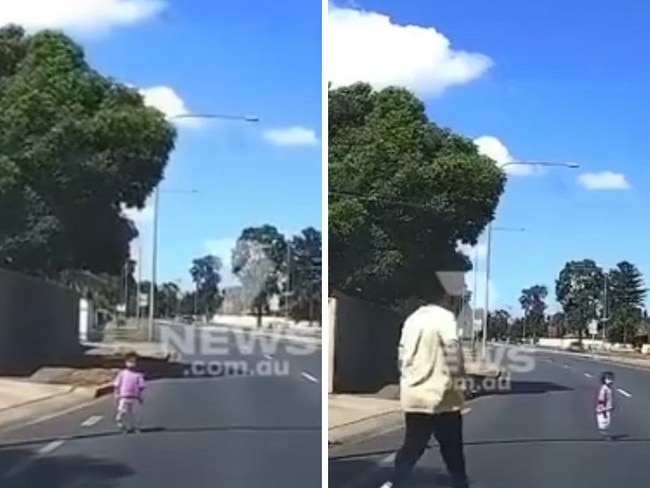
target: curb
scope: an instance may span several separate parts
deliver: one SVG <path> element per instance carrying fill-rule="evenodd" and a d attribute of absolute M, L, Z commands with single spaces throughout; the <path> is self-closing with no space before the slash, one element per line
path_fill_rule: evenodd
<path fill-rule="evenodd" d="M 76 390 L 76 387 L 71 386 L 65 391 L 63 391 L 43 397 L 23 402 L 9 407 L 5 407 L 0 409 L 0 413 L 1 413 L 31 405 L 68 395 L 72 393 Z"/>
<path fill-rule="evenodd" d="M 339 425 L 328 430 L 328 448 L 335 448 L 347 444 L 353 444 L 382 434 L 399 428 L 403 425 L 403 412 L 398 409 L 378 414 L 358 420 Z M 348 432 L 343 432 L 339 435 L 336 435 L 336 431 L 340 429 Z"/>
<path fill-rule="evenodd" d="M 328 448 L 335 449 L 344 445 L 357 443 L 365 440 L 385 434 L 403 426 L 403 412 L 398 406 L 393 410 L 339 425 L 328 430 Z M 467 391 L 465 401 L 468 404 L 482 397 L 481 391 Z M 495 371 L 483 376 L 498 379 L 504 374 L 500 368 Z M 339 430 L 349 430 L 349 433 L 341 433 L 341 435 L 336 435 L 336 431 Z"/>
<path fill-rule="evenodd" d="M 114 392 L 114 387 L 112 383 L 108 383 L 94 388 L 93 398 L 96 399 L 110 394 Z"/>

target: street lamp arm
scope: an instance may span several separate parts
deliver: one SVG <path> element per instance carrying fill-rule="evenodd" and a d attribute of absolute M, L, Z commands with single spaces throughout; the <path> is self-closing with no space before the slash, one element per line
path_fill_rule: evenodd
<path fill-rule="evenodd" d="M 534 166 L 557 167 L 563 167 L 567 168 L 576 169 L 580 167 L 578 163 L 568 162 L 564 163 L 560 162 L 536 161 L 512 161 L 504 163 L 499 167 L 503 168 L 509 166 Z"/>
<path fill-rule="evenodd" d="M 236 120 L 250 122 L 259 122 L 260 120 L 258 116 L 254 115 L 221 114 L 199 113 L 195 114 L 189 113 L 184 113 L 180 114 L 176 114 L 169 117 L 167 117 L 171 120 L 186 119 L 217 119 Z"/>

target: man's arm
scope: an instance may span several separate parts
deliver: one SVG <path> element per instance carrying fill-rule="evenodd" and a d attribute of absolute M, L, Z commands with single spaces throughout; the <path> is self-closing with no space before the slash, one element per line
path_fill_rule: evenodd
<path fill-rule="evenodd" d="M 440 325 L 439 330 L 445 356 L 449 369 L 453 376 L 464 377 L 466 373 L 465 368 L 464 356 L 462 350 L 462 344 L 459 337 L 458 330 L 458 325 L 454 316 L 451 313 Z"/>
<path fill-rule="evenodd" d="M 412 363 L 421 339 L 422 332 L 420 328 L 414 329 L 405 325 L 402 330 L 398 347 L 398 368 L 400 373 Z"/>

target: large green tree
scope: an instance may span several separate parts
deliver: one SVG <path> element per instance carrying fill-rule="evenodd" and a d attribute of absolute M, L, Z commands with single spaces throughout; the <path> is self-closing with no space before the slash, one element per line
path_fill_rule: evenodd
<path fill-rule="evenodd" d="M 479 154 L 476 145 L 470 140 L 440 127 L 428 120 L 424 104 L 409 91 L 393 87 L 374 92 L 368 84 L 359 83 L 330 91 L 328 104 L 329 122 L 329 280 L 330 288 L 391 305 L 417 295 L 430 296 L 441 289 L 436 272 L 467 271 L 471 266 L 467 257 L 457 251 L 458 241 L 475 245 L 479 235 L 492 219 L 506 180 L 505 174 L 492 160 Z"/>
<path fill-rule="evenodd" d="M 543 285 L 535 285 L 522 290 L 519 302 L 524 313 L 524 321 L 526 329 L 524 333 L 537 337 L 546 334 L 546 310 L 547 306 L 545 301 L 548 295 L 547 287 Z"/>
<path fill-rule="evenodd" d="M 607 327 L 608 336 L 612 341 L 626 343 L 636 337 L 643 320 L 643 311 L 646 292 L 642 273 L 635 265 L 627 261 L 622 261 L 617 264 L 615 268 L 611 269 L 607 276 L 607 314 L 608 318 Z"/>
<path fill-rule="evenodd" d="M 489 313 L 488 316 L 488 339 L 493 340 L 503 340 L 511 336 L 511 328 L 512 318 L 509 312 L 503 309 L 499 309 Z"/>
<path fill-rule="evenodd" d="M 259 227 L 251 227 L 244 229 L 237 241 L 232 257 L 232 270 L 242 284 L 244 299 L 256 313 L 258 327 L 261 327 L 263 314 L 269 311 L 269 300 L 274 296 L 278 296 L 281 292 L 281 279 L 287 276 L 288 255 L 286 238 L 276 227 L 267 224 Z"/>
<path fill-rule="evenodd" d="M 290 293 L 291 315 L 293 319 L 299 320 L 320 318 L 322 279 L 322 236 L 320 231 L 311 226 L 302 230 L 300 235 L 294 236 L 289 243 L 290 249 L 289 253 L 290 259 L 290 279 L 289 283 Z"/>
<path fill-rule="evenodd" d="M 28 35 L 19 27 L 9 26 L 0 29 L 0 265 L 36 275 L 58 278 L 62 270 L 85 270 L 117 276 L 129 256 L 129 242 L 137 234 L 133 224 L 121 213 L 124 207 L 142 208 L 147 197 L 161 180 L 170 153 L 174 147 L 175 131 L 160 111 L 147 107 L 137 91 L 102 75 L 90 66 L 81 47 L 61 33 L 49 31 Z"/>
<path fill-rule="evenodd" d="M 593 260 L 585 259 L 581 261 L 570 261 L 565 264 L 556 281 L 556 300 L 561 305 L 565 315 L 567 328 L 581 339 L 585 333 L 590 322 L 600 318 L 604 286 L 604 272 Z"/>
<path fill-rule="evenodd" d="M 221 260 L 217 256 L 207 255 L 200 258 L 194 259 L 190 271 L 195 286 L 197 297 L 197 307 L 207 318 L 211 318 L 220 306 L 222 297 L 219 291 L 219 286 L 221 282 L 221 277 L 220 273 L 222 266 Z"/>

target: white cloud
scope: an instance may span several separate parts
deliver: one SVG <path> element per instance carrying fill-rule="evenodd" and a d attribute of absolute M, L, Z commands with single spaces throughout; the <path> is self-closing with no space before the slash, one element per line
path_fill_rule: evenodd
<path fill-rule="evenodd" d="M 239 285 L 239 280 L 232 272 L 231 261 L 232 257 L 232 253 L 235 248 L 237 240 L 236 238 L 219 238 L 205 241 L 204 246 L 207 252 L 220 258 L 222 262 L 221 276 L 222 280 L 221 287 Z"/>
<path fill-rule="evenodd" d="M 493 64 L 491 59 L 483 54 L 453 50 L 449 39 L 432 27 L 396 24 L 388 15 L 346 7 L 338 7 L 330 3 L 328 17 L 328 52 L 329 66 L 328 79 L 334 87 L 347 85 L 363 80 L 378 88 L 394 85 L 406 87 L 422 95 L 439 95 L 450 87 L 464 84 L 484 74 Z"/>
<path fill-rule="evenodd" d="M 298 126 L 266 130 L 263 134 L 264 139 L 273 144 L 279 146 L 313 146 L 318 144 L 318 138 L 314 130 Z"/>
<path fill-rule="evenodd" d="M 21 25 L 31 31 L 48 28 L 59 29 L 86 36 L 95 36 L 105 34 L 115 27 L 134 25 L 161 14 L 166 8 L 166 4 L 161 0 L 1 0 L 0 5 L 0 25 L 12 23 Z"/>
<path fill-rule="evenodd" d="M 607 171 L 596 173 L 584 173 L 578 176 L 578 183 L 589 190 L 625 190 L 630 188 L 629 182 L 624 174 Z"/>
<path fill-rule="evenodd" d="M 516 160 L 509 151 L 507 147 L 497 138 L 493 136 L 482 136 L 475 139 L 474 142 L 478 148 L 479 153 L 490 158 L 495 161 L 498 165 L 503 167 L 505 164 L 504 170 L 506 173 L 518 175 L 527 175 L 535 173 L 540 171 L 535 166 L 527 165 L 507 164 L 516 162 Z"/>
<path fill-rule="evenodd" d="M 487 255 L 487 247 L 485 242 L 479 242 L 474 246 L 459 242 L 456 249 L 464 254 L 476 265 L 478 257 L 478 262 L 483 262 Z"/>
<path fill-rule="evenodd" d="M 187 115 L 191 113 L 188 109 L 184 101 L 173 88 L 161 85 L 142 89 L 139 90 L 143 97 L 146 104 L 159 110 L 170 119 L 183 115 Z M 203 125 L 203 120 L 196 118 L 176 118 L 173 123 L 185 126 L 195 128 L 199 127 Z"/>

